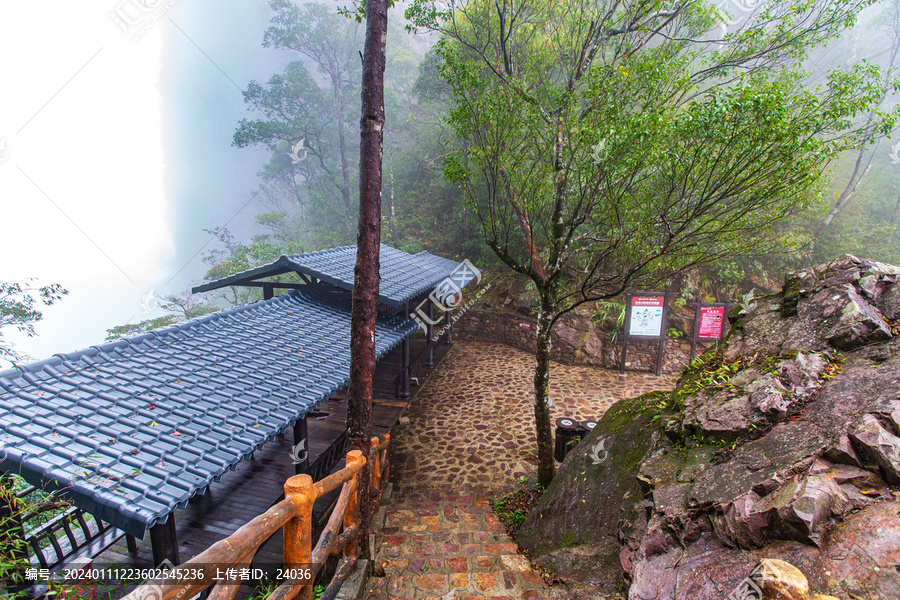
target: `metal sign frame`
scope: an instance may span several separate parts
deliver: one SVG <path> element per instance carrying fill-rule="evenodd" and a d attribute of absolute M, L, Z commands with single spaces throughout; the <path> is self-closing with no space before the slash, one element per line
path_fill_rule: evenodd
<path fill-rule="evenodd" d="M 623 342 L 620 367 L 620 374 L 624 376 L 628 343 L 629 339 L 648 340 L 659 340 L 655 372 L 657 376 L 661 374 L 666 336 L 666 327 L 668 319 L 670 299 L 677 293 L 668 291 L 660 292 L 637 292 L 627 291 L 624 295 L 626 301 Z M 648 297 L 663 298 L 663 309 L 659 334 L 652 336 L 630 334 L 632 305 L 633 298 Z"/>

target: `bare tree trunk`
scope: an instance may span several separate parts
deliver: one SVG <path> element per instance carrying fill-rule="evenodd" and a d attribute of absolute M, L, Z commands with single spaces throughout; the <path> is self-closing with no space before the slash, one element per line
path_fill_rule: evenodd
<path fill-rule="evenodd" d="M 540 290 L 541 304 L 536 331 L 537 345 L 534 381 L 535 403 L 534 409 L 538 454 L 538 483 L 544 487 L 548 486 L 555 475 L 555 465 L 553 453 L 553 438 L 549 407 L 549 393 L 552 322 L 552 307 L 547 297 L 547 290 Z"/>
<path fill-rule="evenodd" d="M 375 369 L 375 331 L 379 290 L 379 255 L 380 241 L 383 133 L 385 114 L 383 96 L 387 23 L 387 0 L 369 0 L 367 4 L 366 35 L 363 60 L 360 159 L 360 193 L 359 222 L 351 323 L 351 361 L 348 406 L 348 428 L 352 448 L 360 450 L 368 457 L 371 435 L 373 380 Z M 362 558 L 369 558 L 370 480 L 367 467 L 359 478 L 359 504 L 361 519 L 361 535 L 359 543 Z"/>
<path fill-rule="evenodd" d="M 815 244 L 828 227 L 834 218 L 842 209 L 854 194 L 868 173 L 871 165 L 872 157 L 870 156 L 868 164 L 863 173 L 859 176 L 862 160 L 866 152 L 871 133 L 875 112 L 869 113 L 859 151 L 852 174 L 846 186 L 835 205 L 825 217 L 810 245 L 807 255 L 807 264 L 811 263 Z M 894 4 L 892 37 L 889 62 L 885 70 L 885 76 L 884 80 L 885 90 L 877 106 L 881 105 L 887 96 L 893 71 L 900 49 L 900 8 L 895 0 Z"/>

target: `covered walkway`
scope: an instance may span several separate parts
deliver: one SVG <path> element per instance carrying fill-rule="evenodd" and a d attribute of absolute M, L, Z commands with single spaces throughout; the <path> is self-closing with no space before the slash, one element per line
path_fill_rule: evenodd
<path fill-rule="evenodd" d="M 137 539 L 150 532 L 151 565 L 181 561 L 174 512 L 208 502 L 208 489 L 244 462 L 265 461 L 260 453 L 268 442 L 276 446 L 288 438 L 292 449 L 273 463 L 320 478 L 344 454 L 346 406 L 339 403 L 349 379 L 350 295 L 355 246 L 280 258 L 292 264 L 303 283 L 286 283 L 270 278 L 278 273 L 254 273 L 249 279 L 209 284 L 262 286 L 265 300 L 155 331 L 0 373 L 0 472 L 17 474 L 39 489 L 59 491 L 80 510 Z M 474 267 L 425 253 L 411 255 L 382 246 L 381 272 L 383 287 L 375 337 L 377 359 L 386 358 L 375 392 L 390 391 L 407 401 L 446 348 L 408 339 L 421 326 L 407 317 L 412 302 L 419 302 L 431 317 L 438 287 L 442 300 L 451 297 L 480 275 Z M 249 519 L 276 498 L 259 497 L 263 484 L 242 482 L 258 496 L 237 498 L 231 508 Z M 376 431 L 389 429 L 406 405 L 391 398 L 377 398 Z M 97 555 L 96 542 L 77 547 L 78 537 L 64 527 L 73 551 L 47 566 L 37 544 L 30 542 L 45 567 L 56 569 L 76 554 Z M 281 488 L 286 477 L 277 466 L 265 474 Z M 129 536 L 131 555 L 141 553 Z M 275 298 L 275 288 L 290 290 Z M 234 520 L 224 513 L 220 525 Z M 309 420 L 318 421 L 310 436 Z"/>

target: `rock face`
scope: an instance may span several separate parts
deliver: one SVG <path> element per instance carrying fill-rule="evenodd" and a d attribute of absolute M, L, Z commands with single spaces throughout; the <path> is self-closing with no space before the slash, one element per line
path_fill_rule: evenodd
<path fill-rule="evenodd" d="M 756 598 L 735 593 L 762 558 L 783 559 L 799 567 L 809 580 L 808 598 L 819 592 L 841 598 L 900 598 L 900 340 L 897 320 L 900 315 L 900 268 L 847 255 L 831 263 L 789 276 L 781 293 L 760 299 L 743 315 L 732 314 L 734 329 L 723 351 L 708 354 L 684 373 L 675 391 L 618 402 L 568 457 L 545 495 L 523 525 L 517 541 L 542 563 L 561 575 L 595 587 L 598 595 L 626 587 L 631 600 Z"/>
<path fill-rule="evenodd" d="M 619 368 L 621 360 L 621 342 L 614 341 L 609 333 L 592 321 L 589 314 L 569 313 L 563 317 L 554 328 L 552 339 L 552 359 L 563 364 L 596 366 L 613 369 Z M 536 319 L 519 313 L 497 310 L 471 309 L 454 326 L 454 335 L 458 340 L 506 344 L 524 351 L 534 352 L 536 348 Z M 680 332 L 680 338 L 668 337 L 665 342 L 662 372 L 675 373 L 690 361 L 690 339 L 693 323 L 693 311 L 686 317 L 683 310 L 671 312 L 667 328 Z M 658 347 L 657 341 L 631 339 L 629 344 L 625 367 L 630 371 L 654 371 L 656 367 Z"/>

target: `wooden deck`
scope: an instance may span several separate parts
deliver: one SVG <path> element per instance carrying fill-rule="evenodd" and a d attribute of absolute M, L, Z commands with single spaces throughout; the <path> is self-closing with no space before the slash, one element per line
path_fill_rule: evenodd
<path fill-rule="evenodd" d="M 236 470 L 226 473 L 219 483 L 214 483 L 206 495 L 196 498 L 185 508 L 176 511 L 174 515 L 181 563 L 191 559 L 216 542 L 232 534 L 242 525 L 262 513 L 281 498 L 285 481 L 295 473 L 292 458 L 293 438 L 290 428 L 287 433 L 277 437 L 255 453 L 252 459 L 239 464 Z M 401 400 L 395 397 L 395 379 L 400 370 L 401 356 L 399 347 L 380 360 L 375 375 L 373 409 L 373 435 L 381 435 L 389 431 L 398 421 L 414 396 L 434 369 L 420 368 L 413 370 L 413 377 L 418 377 L 419 385 L 410 385 L 411 399 Z M 347 403 L 345 390 L 324 401 L 308 419 L 308 436 L 311 461 L 326 449 L 346 428 Z M 124 538 L 94 559 L 94 567 L 112 565 L 153 564 L 148 534 L 143 541 L 138 541 L 136 554 L 129 553 Z M 281 566 L 282 557 L 282 541 L 280 531 L 257 554 L 254 565 L 269 571 Z M 440 343 L 434 350 L 435 368 L 439 367 L 451 347 Z M 313 522 L 329 509 L 333 498 L 325 497 L 317 502 Z M 413 361 L 424 349 L 424 340 L 412 339 L 410 345 L 410 355 Z M 122 597 L 126 586 L 116 586 L 109 596 L 98 588 L 98 600 Z M 248 588 L 238 598 L 249 596 L 252 590 Z M 342 460 L 335 469 L 343 467 Z"/>

